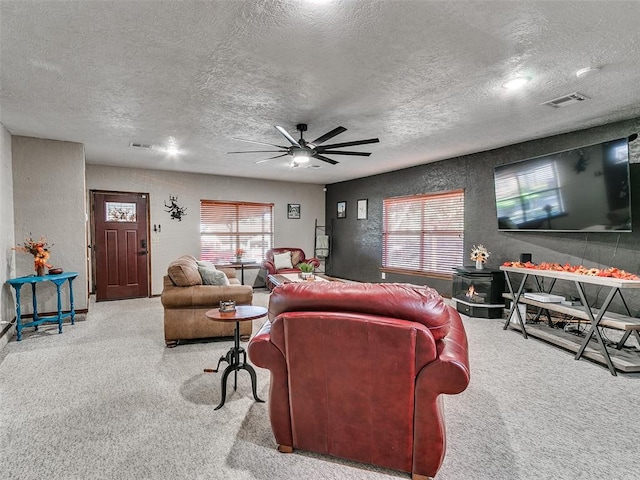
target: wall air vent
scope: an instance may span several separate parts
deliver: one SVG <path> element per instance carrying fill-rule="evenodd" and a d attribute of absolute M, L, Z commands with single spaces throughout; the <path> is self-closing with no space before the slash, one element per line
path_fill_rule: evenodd
<path fill-rule="evenodd" d="M 129 146 L 133 148 L 137 148 L 146 150 L 150 150 L 153 148 L 152 145 L 148 144 L 145 144 L 137 142 L 130 142 L 130 144 Z"/>
<path fill-rule="evenodd" d="M 555 108 L 565 107 L 585 100 L 590 98 L 582 94 L 576 92 L 545 102 L 541 104 Z"/>

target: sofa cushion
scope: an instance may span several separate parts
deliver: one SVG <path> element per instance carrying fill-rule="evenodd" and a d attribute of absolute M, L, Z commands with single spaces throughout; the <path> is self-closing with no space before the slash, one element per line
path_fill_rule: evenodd
<path fill-rule="evenodd" d="M 224 272 L 214 269 L 207 267 L 199 266 L 198 270 L 201 276 L 203 285 L 211 285 L 226 286 L 230 285 L 230 281 Z"/>
<path fill-rule="evenodd" d="M 176 286 L 184 287 L 202 284 L 202 279 L 198 270 L 198 266 L 194 257 L 187 256 L 183 256 L 172 262 L 168 268 L 168 275 Z"/>
<path fill-rule="evenodd" d="M 288 251 L 283 253 L 274 255 L 274 265 L 276 270 L 287 268 L 293 268 L 292 259 L 292 255 L 290 251 Z"/>

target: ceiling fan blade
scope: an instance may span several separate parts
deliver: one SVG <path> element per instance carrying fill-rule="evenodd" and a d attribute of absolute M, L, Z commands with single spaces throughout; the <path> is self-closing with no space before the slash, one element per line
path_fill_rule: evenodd
<path fill-rule="evenodd" d="M 322 146 L 317 148 L 318 151 L 326 151 L 327 149 L 344 147 L 375 143 L 379 142 L 379 138 L 368 139 L 364 140 L 348 142 L 334 144 Z"/>
<path fill-rule="evenodd" d="M 372 154 L 369 152 L 359 152 L 343 151 L 333 150 L 329 150 L 327 151 L 323 151 L 323 153 L 334 155 L 334 154 L 341 155 L 364 156 L 369 156 Z"/>
<path fill-rule="evenodd" d="M 254 151 L 235 151 L 227 152 L 227 154 L 249 153 L 274 153 L 287 152 L 288 155 L 288 150 L 265 150 L 259 151 L 261 150 L 256 150 Z"/>
<path fill-rule="evenodd" d="M 285 153 L 285 154 L 272 157 L 270 157 L 266 159 L 255 162 L 257 164 L 265 163 L 266 162 L 272 159 L 279 158 L 288 155 L 288 153 Z"/>
<path fill-rule="evenodd" d="M 302 146 L 282 127 L 276 125 L 275 127 L 292 145 L 300 147 Z"/>
<path fill-rule="evenodd" d="M 236 137 L 232 137 L 232 139 L 247 142 L 261 145 L 274 146 L 280 148 L 287 148 L 287 147 L 279 145 L 268 143 L 257 141 L 246 139 Z"/>
<path fill-rule="evenodd" d="M 339 162 L 336 161 L 328 158 L 321 155 L 316 154 L 313 158 L 315 158 L 317 159 L 328 163 L 334 165 L 338 164 Z"/>
<path fill-rule="evenodd" d="M 339 126 L 327 133 L 319 137 L 311 142 L 310 143 L 317 146 L 318 145 L 341 133 L 345 132 L 347 129 L 341 126 Z"/>

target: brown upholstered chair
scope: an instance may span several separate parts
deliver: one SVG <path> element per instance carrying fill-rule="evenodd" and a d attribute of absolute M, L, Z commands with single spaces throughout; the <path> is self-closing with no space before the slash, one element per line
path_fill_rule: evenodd
<path fill-rule="evenodd" d="M 249 358 L 255 365 L 271 370 L 271 383 L 268 403 L 272 428 L 279 451 L 306 450 L 412 473 L 414 479 L 423 479 L 435 476 L 442 463 L 445 452 L 445 429 L 442 394 L 456 394 L 465 390 L 470 378 L 466 334 L 459 314 L 445 303 L 434 289 L 403 284 L 383 284 L 315 282 L 284 284 L 273 289 L 269 305 L 269 320 L 248 345 Z"/>
<path fill-rule="evenodd" d="M 237 278 L 235 269 L 218 269 L 225 273 L 230 285 L 204 285 L 198 269 L 197 260 L 193 256 L 185 255 L 172 262 L 169 266 L 167 274 L 164 278 L 164 285 L 161 298 L 164 309 L 164 326 L 165 342 L 168 347 L 175 347 L 180 340 L 201 339 L 213 337 L 233 336 L 235 324 L 231 322 L 218 322 L 208 319 L 205 315 L 205 311 L 219 307 L 219 301 L 233 300 L 238 305 L 251 305 L 253 298 L 253 290 L 251 286 L 241 284 Z M 252 322 L 240 322 L 240 335 L 247 338 L 252 332 Z"/>

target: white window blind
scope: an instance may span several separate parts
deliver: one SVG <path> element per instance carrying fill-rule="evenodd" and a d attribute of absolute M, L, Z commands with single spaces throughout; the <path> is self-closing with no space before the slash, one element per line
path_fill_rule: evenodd
<path fill-rule="evenodd" d="M 235 260 L 236 251 L 241 248 L 244 252 L 243 259 L 248 260 L 263 261 L 266 251 L 272 248 L 273 240 L 273 204 L 232 202 L 201 200 L 200 205 L 200 211 L 201 259 L 211 261 L 215 263 L 227 263 Z"/>
<path fill-rule="evenodd" d="M 463 265 L 464 197 L 464 192 L 460 190 L 443 193 L 390 198 L 383 200 L 383 268 L 418 273 L 452 275 L 454 267 Z"/>

